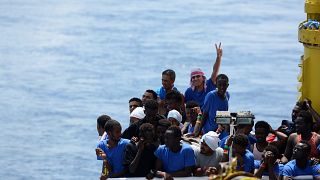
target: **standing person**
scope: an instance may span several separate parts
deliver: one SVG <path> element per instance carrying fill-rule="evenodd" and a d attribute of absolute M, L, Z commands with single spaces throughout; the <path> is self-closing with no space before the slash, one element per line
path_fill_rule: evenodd
<path fill-rule="evenodd" d="M 283 168 L 282 175 L 284 180 L 292 179 L 297 178 L 300 176 L 300 179 L 320 179 L 320 173 L 319 175 L 320 170 L 319 165 L 317 166 L 312 166 L 309 156 L 311 151 L 311 147 L 309 143 L 305 141 L 299 141 L 301 142 L 297 143 L 293 149 L 293 160 L 289 161 Z"/>
<path fill-rule="evenodd" d="M 203 71 L 199 68 L 194 69 L 191 71 L 190 78 L 190 87 L 186 90 L 184 95 L 185 97 L 185 102 L 191 101 L 195 101 L 202 107 L 204 103 L 205 97 L 208 93 L 209 92 L 216 89 L 216 78 L 218 74 L 221 62 L 221 58 L 223 53 L 223 51 L 221 47 L 221 42 L 218 47 L 216 43 L 215 46 L 217 55 L 212 71 L 210 79 L 206 79 L 206 78 Z"/>
<path fill-rule="evenodd" d="M 124 157 L 124 150 L 126 146 L 130 141 L 127 139 L 122 139 L 121 136 L 121 127 L 120 123 L 114 120 L 108 120 L 105 126 L 105 131 L 106 131 L 108 135 L 108 139 L 101 141 L 97 147 L 96 152 L 97 156 L 101 157 L 106 161 L 109 172 L 108 176 L 102 172 L 101 179 L 111 178 L 116 177 L 121 177 L 125 175 L 126 174 L 126 170 L 122 164 L 123 163 L 118 163 L 123 161 Z"/>
<path fill-rule="evenodd" d="M 196 126 L 195 131 L 196 131 L 195 135 L 198 135 L 200 131 L 201 127 L 204 134 L 210 131 L 216 131 L 216 130 L 218 126 L 215 121 L 216 111 L 227 111 L 228 109 L 228 103 L 230 96 L 228 92 L 227 93 L 227 89 L 229 85 L 229 81 L 228 77 L 224 74 L 219 74 L 217 77 L 217 90 L 213 91 L 211 91 L 206 95 L 203 107 L 202 108 L 203 114 L 203 118 L 201 122 L 202 123 L 197 123 Z"/>
<path fill-rule="evenodd" d="M 223 149 L 218 146 L 218 145 L 220 141 L 219 136 L 216 132 L 211 131 L 201 137 L 201 141 L 200 148 L 196 146 L 192 146 L 193 149 L 195 154 L 196 160 L 196 170 L 194 175 L 199 176 L 210 175 L 206 173 L 214 171 L 217 173 L 220 168 L 219 164 L 222 160 L 223 156 Z"/>
<path fill-rule="evenodd" d="M 320 135 L 312 131 L 313 124 L 313 120 L 311 115 L 308 111 L 301 110 L 298 114 L 296 119 L 295 122 L 296 132 L 298 133 L 294 133 L 289 136 L 287 144 L 284 155 L 281 160 L 284 163 L 288 162 L 291 159 L 293 150 L 296 144 L 303 140 L 307 141 L 311 146 L 311 151 L 309 155 L 311 157 L 319 158 L 320 144 Z"/>
<path fill-rule="evenodd" d="M 199 106 L 197 102 L 195 101 L 188 101 L 186 104 L 186 122 L 185 122 L 182 130 L 183 134 L 187 134 L 187 136 L 194 136 L 194 131 L 195 125 L 197 121 L 198 117 L 198 114 L 201 114 L 202 114 Z M 200 117 L 201 115 L 199 116 Z"/>
<path fill-rule="evenodd" d="M 195 159 L 194 152 L 190 145 L 180 142 L 181 138 L 181 131 L 179 127 L 175 126 L 171 126 L 165 133 L 165 145 L 159 146 L 155 153 L 156 158 L 157 156 L 156 165 L 156 170 L 155 175 L 158 177 L 162 177 L 166 179 L 172 179 L 172 177 L 186 177 L 192 175 L 192 171 L 195 165 Z"/>
<path fill-rule="evenodd" d="M 105 131 L 105 125 L 107 121 L 111 120 L 111 117 L 107 115 L 102 115 L 98 117 L 97 120 L 97 131 L 99 136 L 98 139 L 99 141 L 107 139 L 107 137 L 108 137 L 106 132 Z"/>
<path fill-rule="evenodd" d="M 158 146 L 157 142 L 154 141 L 155 136 L 155 132 L 154 127 L 153 125 L 149 123 L 145 123 L 140 126 L 140 128 L 139 141 L 137 142 L 130 141 L 130 143 L 126 145 L 125 151 L 125 155 L 123 163 L 127 168 L 129 173 L 129 177 L 146 177 L 151 170 L 154 170 L 154 167 L 156 159 L 154 153 Z"/>
<path fill-rule="evenodd" d="M 175 78 L 176 76 L 175 71 L 171 70 L 172 69 L 168 69 L 162 72 L 162 86 L 155 92 L 157 92 L 159 107 L 159 114 L 164 115 L 167 113 L 165 106 L 165 99 L 167 94 L 173 91 L 177 91 L 178 93 L 178 89 L 175 87 L 174 86 Z"/>

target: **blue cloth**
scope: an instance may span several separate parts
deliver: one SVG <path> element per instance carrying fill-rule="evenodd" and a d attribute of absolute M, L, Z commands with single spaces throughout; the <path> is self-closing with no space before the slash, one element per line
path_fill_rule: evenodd
<path fill-rule="evenodd" d="M 211 79 L 207 79 L 209 80 L 206 80 L 206 89 L 205 89 L 202 91 L 193 90 L 190 86 L 185 92 L 185 102 L 192 101 L 196 101 L 200 107 L 202 107 L 204 103 L 205 97 L 209 92 L 216 89 L 216 85 L 214 84 L 213 83 Z"/>
<path fill-rule="evenodd" d="M 284 165 L 282 164 L 277 163 L 274 167 L 274 171 L 277 176 L 281 176 Z M 259 160 L 254 160 L 254 163 L 255 169 L 259 169 L 261 164 L 261 161 Z M 261 174 L 264 176 L 269 176 L 269 172 L 266 170 Z"/>
<path fill-rule="evenodd" d="M 163 86 L 156 91 L 156 92 L 158 96 L 160 99 L 160 100 L 164 100 L 166 95 L 166 91 L 164 87 Z M 173 87 L 173 90 L 177 91 L 179 90 L 175 87 Z"/>
<path fill-rule="evenodd" d="M 195 157 L 194 152 L 190 145 L 183 143 L 182 142 L 182 147 L 180 151 L 176 153 L 172 152 L 169 148 L 164 145 L 159 146 L 155 153 L 154 153 L 156 157 L 162 161 L 163 167 L 165 171 L 165 172 L 170 173 L 182 170 L 186 167 L 196 166 L 195 165 Z"/>
<path fill-rule="evenodd" d="M 187 133 L 191 133 L 190 134 L 194 132 L 194 128 L 196 127 L 192 126 L 191 122 L 188 126 L 188 130 Z"/>
<path fill-rule="evenodd" d="M 204 104 L 202 108 L 202 111 L 207 114 L 208 114 L 208 118 L 207 118 L 205 123 L 203 127 L 203 132 L 204 134 L 210 131 L 214 131 L 217 129 L 217 125 L 215 121 L 216 113 L 216 111 L 227 111 L 228 109 L 228 101 L 230 97 L 229 93 L 227 91 L 226 94 L 226 98 L 224 99 L 220 98 L 217 93 L 217 91 L 211 91 L 206 95 L 205 99 Z"/>
<path fill-rule="evenodd" d="M 244 171 L 246 172 L 253 173 L 255 167 L 254 166 L 254 155 L 250 151 L 246 149 L 246 151 L 244 155 L 241 157 L 243 157 L 244 165 Z M 239 162 L 237 162 L 238 166 L 237 164 L 237 170 L 239 170 L 240 166 L 239 167 Z"/>
<path fill-rule="evenodd" d="M 219 135 L 219 139 L 221 140 L 228 136 L 229 136 L 229 132 L 228 132 L 224 130 L 225 131 L 222 131 Z"/>
<path fill-rule="evenodd" d="M 300 169 L 296 164 L 296 160 L 290 160 L 284 167 L 282 173 L 283 176 L 293 177 L 305 175 L 311 175 L 315 177 L 320 176 L 319 172 L 320 168 L 320 166 L 319 165 L 313 166 L 310 165 L 310 160 L 308 163 L 307 167 L 304 169 Z"/>
<path fill-rule="evenodd" d="M 117 146 L 111 149 L 107 147 L 108 138 L 107 140 L 100 141 L 98 145 L 98 148 L 100 148 L 105 152 L 107 156 L 107 160 L 111 166 L 112 168 L 112 172 L 111 170 L 110 175 L 123 171 L 124 167 L 122 163 L 124 158 L 124 151 L 127 144 L 129 144 L 130 140 L 121 138 L 119 141 Z"/>

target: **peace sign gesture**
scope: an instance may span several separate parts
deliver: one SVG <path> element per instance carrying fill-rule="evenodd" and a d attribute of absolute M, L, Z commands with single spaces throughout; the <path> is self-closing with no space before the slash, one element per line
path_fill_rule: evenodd
<path fill-rule="evenodd" d="M 219 47 L 216 43 L 215 45 L 217 56 L 217 58 L 221 58 L 223 53 L 223 51 L 221 47 L 221 41 L 219 44 Z"/>

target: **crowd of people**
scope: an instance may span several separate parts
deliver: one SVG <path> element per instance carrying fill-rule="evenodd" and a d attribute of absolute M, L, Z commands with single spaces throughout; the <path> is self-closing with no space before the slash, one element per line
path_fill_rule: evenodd
<path fill-rule="evenodd" d="M 255 123 L 237 125 L 233 134 L 229 134 L 230 124 L 217 124 L 215 120 L 217 111 L 228 111 L 230 94 L 227 90 L 229 83 L 228 75 L 218 74 L 223 52 L 220 44 L 215 46 L 217 55 L 210 78 L 207 79 L 203 71 L 199 68 L 193 69 L 190 74 L 190 86 L 183 94 L 174 86 L 175 78 L 175 71 L 168 69 L 162 72 L 162 86 L 156 91 L 149 89 L 144 92 L 141 98 L 134 97 L 129 100 L 130 123 L 129 127 L 123 130 L 120 123 L 107 115 L 102 115 L 97 118 L 97 129 L 99 136 L 99 140 L 96 150 L 97 159 L 102 162 L 101 179 L 116 177 L 145 177 L 149 179 L 155 177 L 169 179 L 174 177 L 207 176 L 222 173 L 221 163 L 229 161 L 229 152 L 237 159 L 237 170 L 249 173 L 258 178 L 279 179 L 291 179 L 297 177 L 316 179 L 320 179 L 320 166 L 318 162 L 320 150 L 320 137 L 319 133 L 320 115 L 312 108 L 310 100 L 299 102 L 293 107 L 291 120 L 283 120 L 279 128 L 273 129 L 268 122 L 260 120 Z"/>

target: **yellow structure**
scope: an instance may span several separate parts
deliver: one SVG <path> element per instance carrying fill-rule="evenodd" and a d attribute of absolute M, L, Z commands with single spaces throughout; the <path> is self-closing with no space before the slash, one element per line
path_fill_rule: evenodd
<path fill-rule="evenodd" d="M 301 58 L 301 64 L 298 66 L 301 67 L 301 71 L 298 80 L 300 83 L 299 88 L 298 86 L 299 96 L 298 98 L 300 102 L 306 98 L 311 99 L 313 108 L 320 114 L 320 29 L 311 29 L 299 28 L 298 39 L 299 37 L 299 42 L 303 43 L 304 47 L 304 54 Z M 303 23 L 305 23 L 308 19 L 312 19 L 320 22 L 320 0 L 306 0 L 305 5 L 305 11 L 307 14 L 307 20 L 300 24 L 300 28 Z"/>

